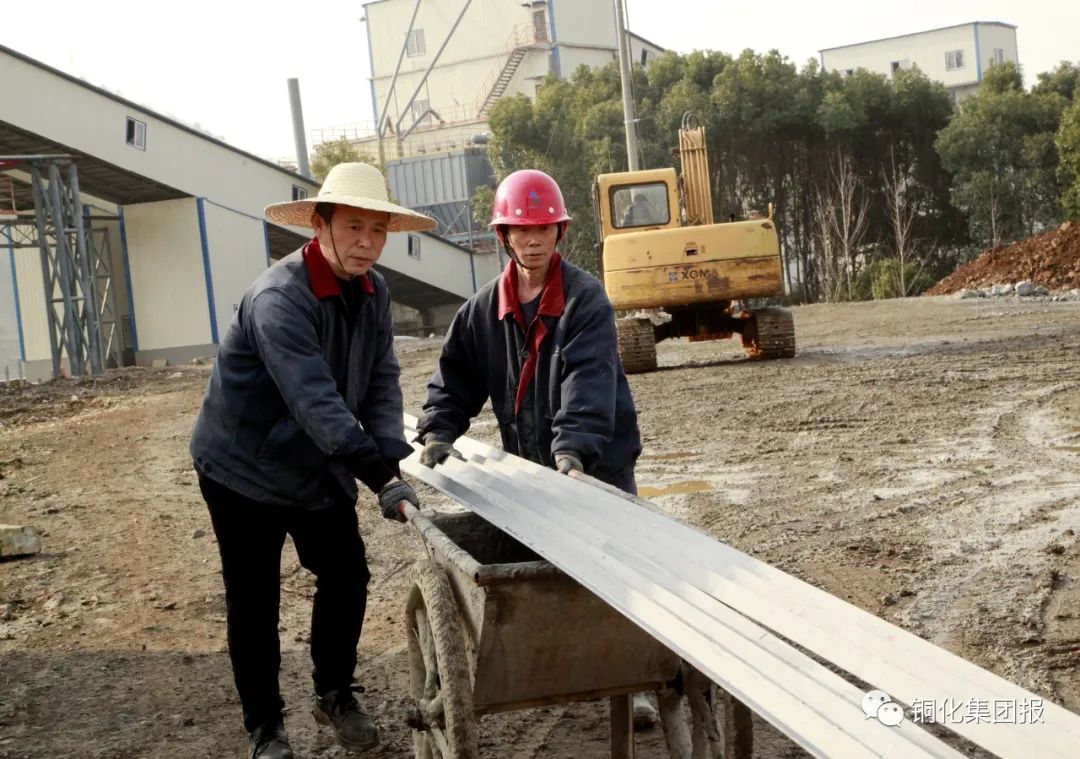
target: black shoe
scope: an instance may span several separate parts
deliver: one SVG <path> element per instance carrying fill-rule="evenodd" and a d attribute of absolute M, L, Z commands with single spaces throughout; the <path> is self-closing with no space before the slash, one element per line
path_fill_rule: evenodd
<path fill-rule="evenodd" d="M 332 727 L 341 746 L 350 751 L 363 751 L 373 748 L 379 744 L 379 732 L 374 722 L 358 704 L 353 694 L 353 690 L 362 692 L 361 688 L 353 688 L 333 690 L 316 696 L 313 713 L 316 722 Z"/>
<path fill-rule="evenodd" d="M 294 754 L 291 748 L 283 723 L 279 722 L 265 724 L 258 727 L 249 734 L 249 759 L 294 759 Z"/>

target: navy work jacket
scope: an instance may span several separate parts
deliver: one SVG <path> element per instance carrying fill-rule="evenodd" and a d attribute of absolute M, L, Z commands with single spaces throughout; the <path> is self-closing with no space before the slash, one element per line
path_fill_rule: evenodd
<path fill-rule="evenodd" d="M 349 282 L 336 278 L 315 239 L 266 270 L 245 292 L 219 350 L 189 447 L 198 472 L 249 498 L 269 504 L 315 509 L 348 499 L 353 504 L 357 496 L 356 477 L 375 492 L 398 472 L 398 462 L 413 451 L 404 436 L 400 370 L 393 346 L 393 324 L 386 281 L 374 270 Z"/>
<path fill-rule="evenodd" d="M 437 369 L 428 386 L 428 396 L 418 428 L 420 439 L 451 441 L 465 433 L 489 396 L 499 425 L 504 450 L 551 467 L 556 452 L 575 451 L 582 458 L 586 472 L 608 482 L 633 466 L 641 448 L 636 412 L 627 380 L 618 357 L 613 309 L 598 279 L 554 254 L 534 320 L 525 324 L 517 294 L 517 270 L 511 261 L 500 277 L 482 288 L 459 309 L 447 333 Z"/>

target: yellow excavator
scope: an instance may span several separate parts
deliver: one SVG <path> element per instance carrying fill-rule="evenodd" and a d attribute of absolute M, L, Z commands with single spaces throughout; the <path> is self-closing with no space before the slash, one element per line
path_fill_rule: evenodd
<path fill-rule="evenodd" d="M 750 214 L 754 219 L 714 223 L 704 128 L 688 112 L 679 131 L 680 178 L 672 168 L 604 174 L 596 177 L 594 200 L 600 267 L 606 293 L 620 316 L 616 321 L 620 357 L 628 374 L 656 370 L 656 342 L 667 338 L 685 337 L 692 341 L 725 339 L 739 333 L 747 356 L 754 359 L 790 358 L 795 355 L 794 323 L 790 310 L 776 307 L 751 307 L 753 302 L 784 294 L 780 248 L 770 203 L 768 214 Z"/>

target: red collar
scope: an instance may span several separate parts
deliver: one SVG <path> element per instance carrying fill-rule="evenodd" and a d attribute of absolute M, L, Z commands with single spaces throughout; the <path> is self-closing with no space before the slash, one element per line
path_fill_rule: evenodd
<path fill-rule="evenodd" d="M 524 331 L 530 326 L 525 324 L 518 295 L 518 275 L 516 265 L 510 260 L 501 275 L 498 287 L 498 318 L 501 320 L 511 313 Z M 550 260 L 548 273 L 536 315 L 553 316 L 562 316 L 565 303 L 563 288 L 560 256 L 556 251 Z"/>
<path fill-rule="evenodd" d="M 333 271 L 323 254 L 317 238 L 312 238 L 304 247 L 302 253 L 311 284 L 312 290 L 316 297 L 320 300 L 341 295 L 340 281 Z M 374 285 L 369 275 L 365 273 L 359 279 L 363 292 L 370 295 L 375 293 Z"/>

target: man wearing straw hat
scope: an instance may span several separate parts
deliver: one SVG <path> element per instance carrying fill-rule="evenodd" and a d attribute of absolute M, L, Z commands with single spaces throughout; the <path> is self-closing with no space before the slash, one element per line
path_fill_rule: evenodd
<path fill-rule="evenodd" d="M 331 726 L 346 750 L 366 750 L 378 744 L 378 728 L 355 700 L 353 678 L 366 603 L 369 573 L 355 509 L 358 479 L 377 497 L 383 516 L 401 521 L 400 501 L 419 502 L 411 486 L 400 479 L 399 461 L 413 452 L 404 437 L 400 370 L 394 351 L 390 298 L 384 278 L 372 269 L 390 232 L 431 230 L 436 221 L 389 202 L 383 173 L 368 164 L 348 163 L 333 167 L 315 199 L 268 205 L 265 217 L 278 224 L 313 228 L 312 240 L 264 272 L 245 292 L 220 349 L 189 446 L 219 546 L 226 597 L 229 652 L 253 759 L 287 759 L 293 756 L 284 727 L 278 679 L 281 646 L 277 635 L 281 552 L 286 535 L 291 535 L 301 564 L 316 576 L 311 632 L 316 721 Z"/>

